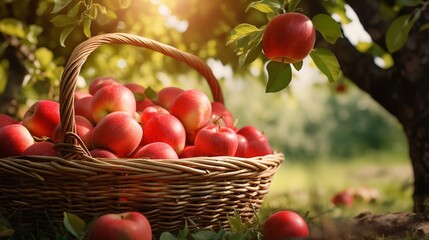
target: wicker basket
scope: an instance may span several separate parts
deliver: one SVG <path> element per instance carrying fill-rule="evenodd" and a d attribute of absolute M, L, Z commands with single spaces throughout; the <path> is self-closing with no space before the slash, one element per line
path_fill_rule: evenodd
<path fill-rule="evenodd" d="M 116 212 L 137 211 L 143 212 L 149 219 L 155 236 L 164 231 L 176 232 L 184 227 L 185 221 L 189 219 L 196 223 L 199 227 L 217 229 L 228 226 L 227 216 L 233 214 L 234 210 L 238 211 L 243 219 L 250 219 L 253 215 L 253 208 L 259 210 L 264 196 L 268 192 L 272 177 L 284 159 L 283 153 L 277 153 L 261 157 L 251 158 L 221 157 L 198 157 L 175 160 L 167 159 L 159 160 L 137 159 L 97 159 L 90 156 L 75 137 L 74 93 L 80 69 L 91 52 L 103 44 L 128 44 L 156 51 L 185 63 L 200 73 L 208 82 L 215 101 L 223 102 L 223 96 L 217 80 L 209 68 L 200 58 L 159 42 L 135 35 L 120 33 L 112 33 L 93 37 L 83 42 L 75 48 L 65 68 L 60 84 L 60 110 L 64 141 L 55 146 L 62 152 L 62 157 L 25 156 L 0 158 L 0 213 L 7 218 L 13 225 L 18 224 L 24 228 L 43 227 L 53 220 L 62 220 L 64 211 L 76 214 L 88 222 L 101 214 Z"/>

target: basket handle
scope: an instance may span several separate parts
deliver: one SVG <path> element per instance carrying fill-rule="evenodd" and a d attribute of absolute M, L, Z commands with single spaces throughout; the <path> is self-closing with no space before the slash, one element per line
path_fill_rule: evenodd
<path fill-rule="evenodd" d="M 66 65 L 61 78 L 59 102 L 60 102 L 60 113 L 62 129 L 62 136 L 65 145 L 77 145 L 79 141 L 69 132 L 76 134 L 74 103 L 74 96 L 77 80 L 82 66 L 90 54 L 96 49 L 103 44 L 127 44 L 145 48 L 156 51 L 185 63 L 197 71 L 205 78 L 208 83 L 212 93 L 214 101 L 224 102 L 223 95 L 219 84 L 212 71 L 202 59 L 192 54 L 188 53 L 166 44 L 161 43 L 157 41 L 136 35 L 124 33 L 108 33 L 92 37 L 81 43 L 74 49 Z M 72 158 L 85 152 L 80 150 L 80 153 L 76 153 L 76 146 L 72 146 L 70 151 L 74 151 L 74 154 L 66 151 L 60 151 L 63 157 Z"/>

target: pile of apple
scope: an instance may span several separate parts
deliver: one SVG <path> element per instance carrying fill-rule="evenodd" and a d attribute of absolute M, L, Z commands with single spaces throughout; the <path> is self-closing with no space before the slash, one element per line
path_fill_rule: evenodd
<path fill-rule="evenodd" d="M 89 82 L 88 91 L 76 91 L 74 104 L 75 112 L 76 133 L 90 152 L 91 156 L 98 158 L 131 158 L 174 159 L 201 156 L 232 156 L 248 158 L 267 155 L 273 152 L 271 147 L 264 133 L 253 126 L 249 125 L 239 128 L 234 125 L 235 119 L 229 110 L 221 102 L 212 102 L 206 94 L 194 89 L 186 90 L 176 87 L 165 87 L 156 92 L 154 98 L 148 98 L 145 93 L 147 89 L 138 83 L 122 83 L 113 77 L 98 77 Z M 52 100 L 39 100 L 27 109 L 21 121 L 0 113 L 0 137 L 2 144 L 0 148 L 0 157 L 28 155 L 58 156 L 54 143 L 63 142 L 60 118 L 59 103 Z"/>

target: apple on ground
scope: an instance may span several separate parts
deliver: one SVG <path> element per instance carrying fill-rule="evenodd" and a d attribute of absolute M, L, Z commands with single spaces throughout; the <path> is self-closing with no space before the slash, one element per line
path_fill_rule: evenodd
<path fill-rule="evenodd" d="M 179 94 L 174 100 L 171 105 L 169 109 L 170 114 L 175 116 L 181 121 L 184 126 L 186 131 L 190 133 L 197 129 L 201 127 L 209 121 L 212 109 L 210 100 L 207 95 L 200 91 L 196 90 L 186 90 Z"/>
<path fill-rule="evenodd" d="M 331 201 L 335 206 L 340 207 L 350 207 L 353 205 L 354 201 L 354 197 L 352 193 L 346 190 L 342 190 L 344 191 L 337 192 L 334 194 L 331 200 Z"/>
<path fill-rule="evenodd" d="M 196 155 L 201 156 L 233 156 L 236 152 L 238 145 L 238 140 L 237 135 L 232 129 L 228 127 L 217 126 L 208 126 L 200 130 L 195 137 L 195 141 L 194 145 L 195 147 L 194 151 Z"/>
<path fill-rule="evenodd" d="M 143 126 L 143 132 L 142 145 L 144 145 L 155 142 L 163 142 L 169 144 L 175 151 L 179 155 L 183 150 L 185 146 L 186 142 L 186 134 L 185 129 L 182 123 L 174 115 L 162 113 L 158 113 L 151 117 Z"/>
<path fill-rule="evenodd" d="M 54 148 L 54 143 L 52 142 L 42 141 L 44 142 L 35 142 L 31 145 L 26 148 L 22 154 L 23 155 L 28 155 L 47 156 L 58 156 L 58 154 L 56 150 Z"/>
<path fill-rule="evenodd" d="M 90 121 L 94 123 L 95 122 L 93 119 L 91 109 L 91 102 L 93 98 L 92 94 L 91 96 L 87 96 L 80 99 L 75 100 L 74 104 L 75 110 L 75 115 L 79 115 L 84 117 Z"/>
<path fill-rule="evenodd" d="M 137 153 L 133 154 L 133 158 L 140 158 L 159 159 L 178 159 L 178 155 L 174 149 L 168 144 L 164 142 L 153 142 L 146 145 L 141 146 L 136 152 Z"/>
<path fill-rule="evenodd" d="M 122 111 L 127 113 L 132 117 L 136 111 L 136 103 L 134 95 L 131 90 L 126 87 L 122 85 L 117 85 L 113 84 L 104 87 L 100 89 L 94 94 L 92 99 L 91 104 L 92 119 L 97 123 L 104 117 L 110 113 L 117 111 Z"/>
<path fill-rule="evenodd" d="M 116 78 L 112 77 L 99 77 L 90 81 L 89 88 L 88 90 L 91 95 L 93 95 L 100 89 L 105 86 L 112 85 L 119 85 L 121 84 Z"/>
<path fill-rule="evenodd" d="M 16 120 L 12 117 L 8 115 L 4 114 L 0 114 L 0 128 L 7 125 L 13 124 L 17 124 L 19 122 Z"/>
<path fill-rule="evenodd" d="M 89 230 L 87 237 L 88 240 L 119 240 L 123 239 L 130 240 L 152 240 L 152 231 L 150 223 L 146 217 L 146 216 L 139 212 L 131 211 L 133 212 L 128 212 L 116 214 L 112 213 L 103 215 L 96 219 L 92 224 Z"/>
<path fill-rule="evenodd" d="M 51 138 L 55 127 L 60 123 L 60 106 L 58 102 L 51 100 L 39 100 L 29 107 L 25 113 L 23 117 L 22 123 L 30 132 L 33 136 L 38 138 L 42 138 L 46 137 Z"/>
<path fill-rule="evenodd" d="M 90 155 L 95 158 L 104 158 L 117 159 L 117 156 L 115 154 L 108 150 L 104 149 L 94 149 L 90 150 Z"/>
<path fill-rule="evenodd" d="M 117 112 L 113 112 L 107 115 L 99 121 L 92 131 L 91 141 L 93 149 L 99 148 L 106 149 L 112 152 L 120 158 L 123 158 L 128 156 L 138 147 L 143 135 L 143 130 L 139 123 L 131 116 L 125 112 L 119 111 Z"/>
<path fill-rule="evenodd" d="M 76 133 L 81 139 L 87 148 L 90 149 L 92 148 L 91 141 L 91 136 L 94 126 L 91 121 L 84 117 L 79 115 L 75 115 L 75 119 Z M 61 123 L 59 123 L 55 128 L 53 134 L 53 141 L 54 143 L 58 143 L 63 142 L 62 134 Z"/>
<path fill-rule="evenodd" d="M 0 128 L 0 136 L 1 142 L 0 153 L 0 157 L 4 157 L 17 156 L 22 155 L 26 148 L 27 148 L 34 143 L 34 139 L 28 129 L 21 124 L 11 124 Z"/>
<path fill-rule="evenodd" d="M 302 61 L 310 52 L 313 48 L 315 43 L 316 35 L 314 26 L 311 20 L 304 14 L 296 12 L 288 12 L 276 16 L 271 19 L 264 30 L 262 40 L 262 47 L 264 55 L 269 59 L 273 61 L 287 63 L 296 63 Z"/>
<path fill-rule="evenodd" d="M 175 98 L 184 91 L 184 90 L 178 87 L 171 86 L 169 87 L 165 87 L 160 90 L 157 95 L 158 103 L 159 105 L 168 110 L 170 107 Z"/>
<path fill-rule="evenodd" d="M 277 240 L 301 238 L 305 238 L 309 236 L 309 231 L 308 226 L 305 220 L 300 215 L 295 212 L 287 210 L 283 210 L 275 213 L 269 216 L 265 222 L 263 226 L 263 230 L 264 240 Z"/>

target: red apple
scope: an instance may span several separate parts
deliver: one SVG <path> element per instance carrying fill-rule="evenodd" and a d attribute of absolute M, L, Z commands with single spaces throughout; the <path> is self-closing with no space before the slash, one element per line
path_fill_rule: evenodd
<path fill-rule="evenodd" d="M 175 87 L 171 86 L 169 87 L 165 87 L 160 90 L 157 95 L 158 100 L 158 104 L 166 109 L 169 109 L 172 103 L 176 97 L 184 91 L 184 90 L 178 87 Z"/>
<path fill-rule="evenodd" d="M 91 108 L 91 102 L 93 98 L 92 94 L 91 96 L 87 96 L 80 99 L 75 100 L 74 104 L 75 110 L 75 115 L 79 115 L 84 117 L 89 120 L 89 121 L 94 122 L 92 115 Z"/>
<path fill-rule="evenodd" d="M 101 121 L 97 123 L 92 132 L 91 142 L 94 149 L 99 148 L 107 149 L 112 152 L 116 155 L 121 158 L 129 156 L 134 150 L 138 147 L 143 135 L 143 130 L 139 123 L 131 116 L 125 112 L 119 111 L 117 112 L 113 112 L 104 117 Z M 104 90 L 100 89 L 99 91 Z"/>
<path fill-rule="evenodd" d="M 148 220 L 142 213 L 138 212 L 125 212 L 127 213 L 113 214 L 115 213 L 107 214 L 103 215 L 96 219 L 91 226 L 87 238 L 89 240 L 152 240 L 152 232 L 150 224 Z"/>
<path fill-rule="evenodd" d="M 342 191 L 335 193 L 332 198 L 331 201 L 335 206 L 339 206 L 339 207 L 343 206 L 348 207 L 352 206 L 354 202 L 354 199 L 353 194 L 347 191 Z"/>
<path fill-rule="evenodd" d="M 177 118 L 170 114 L 158 113 L 152 117 L 144 124 L 143 129 L 143 135 L 142 144 L 145 145 L 149 143 L 158 142 L 163 142 L 168 144 L 175 150 L 178 155 L 182 152 L 186 142 L 186 133 L 183 125 Z"/>
<path fill-rule="evenodd" d="M 98 90 L 94 95 L 92 99 L 91 104 L 92 119 L 97 123 L 106 115 L 112 112 L 118 111 L 122 111 L 127 113 L 132 117 L 136 111 L 136 103 L 134 95 L 128 88 L 121 85 L 108 85 Z"/>
<path fill-rule="evenodd" d="M 89 88 L 89 92 L 92 96 L 93 95 L 100 89 L 105 86 L 112 85 L 119 85 L 120 83 L 118 80 L 112 77 L 100 77 L 93 79 L 90 83 Z"/>
<path fill-rule="evenodd" d="M 314 26 L 312 22 L 308 17 L 301 13 L 294 12 L 283 13 L 272 18 L 265 28 L 263 33 L 262 44 L 263 52 L 267 58 L 273 61 L 288 63 L 297 63 L 304 59 L 310 52 L 313 48 L 315 43 L 316 35 Z"/>
<path fill-rule="evenodd" d="M 245 155 L 247 151 L 249 145 L 248 141 L 245 137 L 240 134 L 237 134 L 238 144 L 238 146 L 236 151 L 234 155 L 234 156 L 239 157 L 245 157 Z"/>
<path fill-rule="evenodd" d="M 213 102 L 211 103 L 212 107 L 212 118 L 214 115 L 215 119 L 220 119 L 224 122 L 226 126 L 231 127 L 234 125 L 234 119 L 230 111 L 226 108 L 224 104 L 220 102 Z"/>
<path fill-rule="evenodd" d="M 169 114 L 169 112 L 164 108 L 160 106 L 156 105 L 152 105 L 145 108 L 140 114 L 140 121 L 142 124 L 146 123 L 149 119 L 159 113 Z"/>
<path fill-rule="evenodd" d="M 250 158 L 255 157 L 268 155 L 273 153 L 273 151 L 269 144 L 268 143 L 263 141 L 254 140 L 248 142 L 248 146 L 244 156 L 246 158 Z"/>
<path fill-rule="evenodd" d="M 0 152 L 0 157 L 4 157 L 17 156 L 22 155 L 26 148 L 33 144 L 34 140 L 31 134 L 28 129 L 21 124 L 11 124 L 0 128 L 0 137 L 1 141 Z"/>
<path fill-rule="evenodd" d="M 195 157 L 195 153 L 194 152 L 195 146 L 193 145 L 186 145 L 184 149 L 180 155 L 179 154 L 179 158 L 186 158 Z"/>
<path fill-rule="evenodd" d="M 92 96 L 91 94 L 82 90 L 77 90 L 74 95 L 74 97 L 75 101 L 76 101 L 85 97 Z"/>
<path fill-rule="evenodd" d="M 49 137 L 47 138 L 52 138 L 53 131 L 56 126 L 60 123 L 60 116 L 59 103 L 55 101 L 51 100 L 39 100 L 30 107 L 25 113 L 23 118 L 22 123 L 30 132 L 34 136 L 38 138 Z"/>
<path fill-rule="evenodd" d="M 110 151 L 103 149 L 91 149 L 90 152 L 91 156 L 95 158 L 104 158 L 117 159 L 117 156 L 113 153 Z"/>
<path fill-rule="evenodd" d="M 135 158 L 140 158 L 159 159 L 178 159 L 178 155 L 174 149 L 168 144 L 163 142 L 154 142 L 143 146 L 137 150 L 137 152 L 132 156 Z"/>
<path fill-rule="evenodd" d="M 26 148 L 22 154 L 23 155 L 28 155 L 47 156 L 58 156 L 58 154 L 56 150 L 54 148 L 54 143 L 50 142 L 36 142 Z"/>
<path fill-rule="evenodd" d="M 280 240 L 294 238 L 304 238 L 309 236 L 309 231 L 308 226 L 305 220 L 298 214 L 292 211 L 284 210 L 275 213 L 268 217 L 263 226 L 263 230 L 264 240 Z"/>
<path fill-rule="evenodd" d="M 195 155 L 202 156 L 234 156 L 238 146 L 238 140 L 237 135 L 232 129 L 228 127 L 216 126 L 207 126 L 199 131 L 195 137 L 195 144 L 194 142 L 195 150 L 194 149 Z"/>
<path fill-rule="evenodd" d="M 196 90 L 186 90 L 178 95 L 174 100 L 171 105 L 169 109 L 170 114 L 174 115 L 181 121 L 185 128 L 187 132 L 191 133 L 195 130 L 201 127 L 209 121 L 211 113 L 211 104 L 210 100 L 207 95 L 200 91 Z"/>
<path fill-rule="evenodd" d="M 19 122 L 10 116 L 5 114 L 0 114 L 0 128 L 7 125 L 13 124 L 17 124 Z"/>
<path fill-rule="evenodd" d="M 264 133 L 255 127 L 251 125 L 246 125 L 248 126 L 241 127 L 237 132 L 237 134 L 239 134 L 243 136 L 250 142 L 254 140 L 256 140 L 269 143 Z"/>
<path fill-rule="evenodd" d="M 75 115 L 75 119 L 76 133 L 81 139 L 87 148 L 91 149 L 92 145 L 91 144 L 91 135 L 94 127 L 92 123 L 87 119 L 84 117 L 79 115 Z M 53 142 L 58 143 L 63 142 L 63 140 L 61 134 L 61 123 L 59 123 L 55 128 L 53 134 Z"/>
<path fill-rule="evenodd" d="M 146 98 L 145 93 L 146 88 L 137 83 L 127 83 L 123 85 L 133 92 L 136 102 L 136 111 L 139 112 L 143 111 L 146 107 L 154 105 L 153 104 L 153 102 L 149 99 Z"/>

